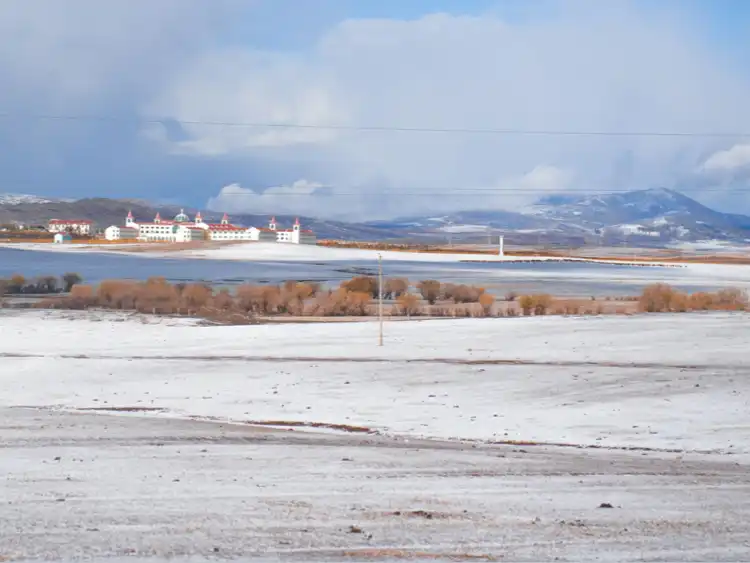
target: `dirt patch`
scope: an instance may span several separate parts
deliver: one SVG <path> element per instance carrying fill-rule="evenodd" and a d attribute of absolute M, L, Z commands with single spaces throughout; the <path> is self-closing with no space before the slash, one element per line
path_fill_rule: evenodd
<path fill-rule="evenodd" d="M 479 555 L 463 553 L 444 553 L 381 548 L 383 549 L 373 548 L 374 549 L 347 550 L 341 554 L 345 557 L 367 559 L 367 560 L 390 559 L 419 560 L 437 560 L 460 561 L 498 561 L 498 558 L 488 555 Z"/>
<path fill-rule="evenodd" d="M 79 411 L 98 412 L 129 412 L 133 413 L 142 412 L 148 412 L 152 413 L 157 412 L 166 412 L 167 409 L 155 407 L 120 406 L 122 407 L 87 407 L 75 409 Z"/>
<path fill-rule="evenodd" d="M 376 433 L 373 429 L 366 427 L 342 424 L 315 422 L 291 421 L 244 421 L 245 424 L 256 426 L 290 428 L 307 428 L 326 429 L 340 431 L 350 433 Z"/>

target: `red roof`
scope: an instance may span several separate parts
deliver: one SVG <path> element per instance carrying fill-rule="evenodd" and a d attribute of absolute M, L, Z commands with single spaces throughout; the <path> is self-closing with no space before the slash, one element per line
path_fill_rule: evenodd
<path fill-rule="evenodd" d="M 238 226 L 225 224 L 208 224 L 209 230 L 214 231 L 244 231 L 248 229 L 246 229 Z"/>
<path fill-rule="evenodd" d="M 87 220 L 77 219 L 71 220 L 51 219 L 48 224 L 93 224 L 93 221 Z"/>

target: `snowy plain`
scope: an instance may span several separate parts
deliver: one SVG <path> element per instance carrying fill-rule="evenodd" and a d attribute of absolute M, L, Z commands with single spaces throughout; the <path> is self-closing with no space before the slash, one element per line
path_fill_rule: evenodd
<path fill-rule="evenodd" d="M 115 313 L 0 310 L 0 449 L 0 470 L 6 477 L 0 492 L 0 542 L 3 559 L 15 561 L 315 561 L 398 561 L 420 559 L 447 561 L 747 561 L 750 556 L 750 425 L 746 422 L 750 392 L 750 316 L 727 313 L 596 317 L 442 320 L 386 323 L 385 346 L 377 347 L 377 323 L 208 327 L 189 320 Z M 288 428 L 286 423 L 320 423 L 328 427 Z"/>
<path fill-rule="evenodd" d="M 477 319 L 387 323 L 385 347 L 377 347 L 377 323 L 342 323 L 237 327 L 165 326 L 166 319 L 152 325 L 104 314 L 96 320 L 77 313 L 4 313 L 0 317 L 3 338 L 0 342 L 0 405 L 56 405 L 69 408 L 142 406 L 163 409 L 164 415 L 237 421 L 282 421 L 353 425 L 394 434 L 432 438 L 495 441 L 511 440 L 613 447 L 633 447 L 750 453 L 750 427 L 746 422 L 750 393 L 749 316 L 728 314 L 665 315 L 628 317 Z"/>

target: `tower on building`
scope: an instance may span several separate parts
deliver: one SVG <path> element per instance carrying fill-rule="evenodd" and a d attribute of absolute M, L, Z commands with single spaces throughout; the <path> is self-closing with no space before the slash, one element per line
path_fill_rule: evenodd
<path fill-rule="evenodd" d="M 224 213 L 222 218 L 221 220 L 221 224 L 224 225 L 228 225 L 229 223 L 229 217 L 227 213 Z"/>
<path fill-rule="evenodd" d="M 269 229 L 274 231 L 277 230 L 277 225 L 276 218 L 274 217 L 272 217 L 270 222 L 269 225 Z"/>
<path fill-rule="evenodd" d="M 127 226 L 131 226 L 135 223 L 134 218 L 131 210 L 130 209 L 127 215 L 125 225 Z"/>
<path fill-rule="evenodd" d="M 203 221 L 202 216 L 200 211 L 199 210 L 196 214 L 195 219 L 195 224 L 198 225 L 202 223 Z"/>
<path fill-rule="evenodd" d="M 293 227 L 293 230 L 296 232 L 300 231 L 300 227 L 301 229 L 299 218 L 296 218 L 295 223 Z"/>
<path fill-rule="evenodd" d="M 157 212 L 154 219 L 154 223 L 158 224 L 161 223 L 161 219 L 160 214 L 161 213 Z"/>

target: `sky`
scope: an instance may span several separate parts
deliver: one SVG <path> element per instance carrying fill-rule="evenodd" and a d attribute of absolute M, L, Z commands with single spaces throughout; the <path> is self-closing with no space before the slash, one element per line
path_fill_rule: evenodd
<path fill-rule="evenodd" d="M 2 0 L 0 7 L 0 192 L 66 197 L 126 197 L 232 212 L 295 214 L 359 220 L 492 208 L 517 210 L 550 193 L 607 192 L 656 187 L 674 188 L 721 210 L 750 214 L 750 137 L 750 63 L 750 2 L 741 0 L 143 0 Z"/>

